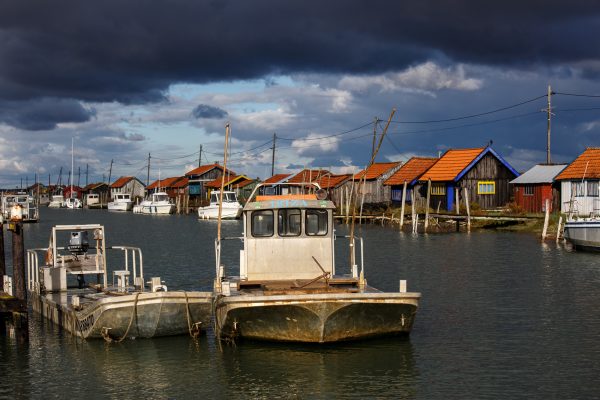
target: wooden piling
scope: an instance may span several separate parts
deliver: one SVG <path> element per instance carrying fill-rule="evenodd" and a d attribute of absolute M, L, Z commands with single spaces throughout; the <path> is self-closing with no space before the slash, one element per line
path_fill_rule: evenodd
<path fill-rule="evenodd" d="M 467 232 L 470 232 L 471 224 L 470 211 L 469 198 L 468 193 L 468 189 L 465 187 L 463 190 L 464 196 L 465 206 L 467 214 Z"/>
<path fill-rule="evenodd" d="M 455 189 L 455 199 L 456 211 L 456 215 L 459 215 L 460 213 L 460 208 L 459 193 L 459 189 L 457 186 Z"/>
<path fill-rule="evenodd" d="M 4 225 L 0 220 L 0 280 L 6 273 L 5 253 L 4 244 Z"/>
<path fill-rule="evenodd" d="M 424 225 L 424 232 L 428 232 L 427 231 L 429 220 L 429 210 L 430 202 L 431 182 L 431 178 L 430 180 L 429 178 L 427 187 L 426 204 L 426 209 Z"/>
<path fill-rule="evenodd" d="M 23 225 L 21 221 L 17 222 L 11 222 L 12 232 L 12 243 L 13 265 L 13 278 L 14 296 L 20 300 L 27 300 L 27 298 L 25 268 L 25 255 L 23 235 Z"/>
<path fill-rule="evenodd" d="M 559 219 L 556 234 L 556 243 L 558 243 L 561 236 L 562 218 L 562 216 L 559 217 Z"/>
<path fill-rule="evenodd" d="M 400 223 L 400 229 L 401 231 L 404 223 L 405 203 L 406 199 L 407 183 L 405 180 L 404 182 L 402 194 L 401 208 Z"/>
<path fill-rule="evenodd" d="M 550 210 L 549 199 L 546 199 L 545 202 L 545 216 L 543 229 L 542 234 L 542 240 L 546 240 L 545 239 L 547 235 L 547 232 L 549 221 Z"/>
<path fill-rule="evenodd" d="M 414 188 L 411 192 L 411 205 L 412 213 L 411 211 L 412 223 L 412 232 L 415 233 L 417 232 L 417 225 L 415 205 L 415 195 Z"/>

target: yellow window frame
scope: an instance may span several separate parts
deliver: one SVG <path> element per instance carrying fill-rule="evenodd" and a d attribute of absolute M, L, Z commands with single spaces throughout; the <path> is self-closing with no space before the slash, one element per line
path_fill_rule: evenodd
<path fill-rule="evenodd" d="M 430 194 L 432 195 L 441 196 L 446 195 L 446 188 L 445 184 L 433 184 L 431 185 Z"/>
<path fill-rule="evenodd" d="M 477 190 L 477 194 L 480 195 L 494 195 L 496 192 L 496 188 L 495 181 L 478 181 Z"/>

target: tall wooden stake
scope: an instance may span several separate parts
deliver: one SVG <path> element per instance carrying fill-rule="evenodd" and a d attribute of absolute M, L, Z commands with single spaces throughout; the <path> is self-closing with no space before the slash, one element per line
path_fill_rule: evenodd
<path fill-rule="evenodd" d="M 429 178 L 427 187 L 426 204 L 426 212 L 424 224 L 424 231 L 427 232 L 428 225 L 429 221 L 429 210 L 430 202 L 431 182 L 431 178 L 430 180 Z"/>
<path fill-rule="evenodd" d="M 402 194 L 401 210 L 400 221 L 400 228 L 402 231 L 402 229 L 404 222 L 405 205 L 406 199 L 407 185 L 407 181 L 405 180 L 404 182 Z"/>
<path fill-rule="evenodd" d="M 549 222 L 550 208 L 550 203 L 549 199 L 545 199 L 545 217 L 543 229 L 542 234 L 542 240 L 546 240 L 545 239 L 547 235 L 547 231 Z"/>
<path fill-rule="evenodd" d="M 471 223 L 470 214 L 470 207 L 469 202 L 468 189 L 465 187 L 463 190 L 464 194 L 465 208 L 466 208 L 467 216 L 467 232 L 470 232 Z"/>
<path fill-rule="evenodd" d="M 273 136 L 272 156 L 272 163 L 271 176 L 274 176 L 275 157 L 276 145 L 276 133 L 274 133 Z"/>

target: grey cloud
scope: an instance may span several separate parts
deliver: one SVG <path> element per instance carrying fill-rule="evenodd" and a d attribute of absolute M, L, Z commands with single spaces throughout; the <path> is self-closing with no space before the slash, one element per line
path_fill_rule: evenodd
<path fill-rule="evenodd" d="M 227 117 L 228 113 L 224 110 L 220 108 L 204 104 L 199 104 L 201 105 L 196 106 L 192 112 L 192 115 L 197 119 L 221 119 Z"/>
<path fill-rule="evenodd" d="M 80 102 L 72 99 L 41 98 L 24 101 L 0 101 L 0 121 L 17 128 L 25 130 L 50 130 L 56 128 L 57 124 L 66 122 L 77 123 L 89 121 L 96 113 L 94 109 L 89 109 L 82 106 Z"/>

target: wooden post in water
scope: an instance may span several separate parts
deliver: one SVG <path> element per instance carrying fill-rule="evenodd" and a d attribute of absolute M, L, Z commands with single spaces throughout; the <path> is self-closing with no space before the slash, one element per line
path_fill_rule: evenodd
<path fill-rule="evenodd" d="M 455 189 L 455 199 L 456 211 L 456 215 L 459 215 L 460 213 L 460 208 L 459 193 L 459 189 L 457 186 Z"/>
<path fill-rule="evenodd" d="M 412 213 L 411 211 L 412 221 L 412 232 L 415 233 L 417 232 L 417 223 L 415 205 L 415 197 L 414 188 L 411 192 L 411 207 Z"/>
<path fill-rule="evenodd" d="M 428 232 L 427 231 L 429 220 L 429 212 L 430 202 L 431 182 L 431 178 L 430 180 L 429 178 L 427 187 L 426 204 L 426 209 L 424 225 L 424 232 Z"/>
<path fill-rule="evenodd" d="M 0 216 L 0 279 L 3 279 L 3 276 L 6 275 L 5 249 L 4 248 L 4 228 L 2 219 Z M 0 286 L 0 291 L 2 291 L 1 288 Z"/>
<path fill-rule="evenodd" d="M 464 196 L 465 206 L 467 214 L 467 232 L 470 232 L 471 223 L 470 216 L 470 208 L 469 201 L 468 190 L 466 187 L 462 190 L 464 191 Z"/>
<path fill-rule="evenodd" d="M 405 205 L 406 197 L 407 185 L 407 181 L 405 180 L 404 182 L 402 194 L 401 206 L 400 225 L 400 230 L 402 230 L 404 222 Z"/>
<path fill-rule="evenodd" d="M 546 199 L 545 202 L 545 217 L 543 229 L 542 234 L 542 240 L 546 240 L 545 239 L 547 235 L 547 230 L 549 222 L 550 208 L 549 203 L 549 199 Z"/>
<path fill-rule="evenodd" d="M 23 225 L 21 221 L 10 222 L 12 233 L 12 244 L 13 266 L 13 280 L 14 296 L 21 300 L 27 300 L 25 268 L 25 254 L 23 236 Z"/>
<path fill-rule="evenodd" d="M 561 235 L 562 220 L 562 216 L 559 217 L 559 218 L 556 235 L 556 243 L 558 243 Z"/>

